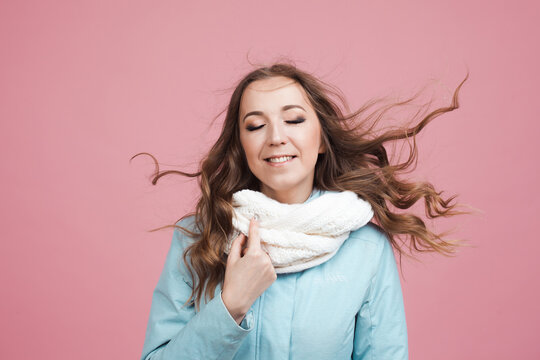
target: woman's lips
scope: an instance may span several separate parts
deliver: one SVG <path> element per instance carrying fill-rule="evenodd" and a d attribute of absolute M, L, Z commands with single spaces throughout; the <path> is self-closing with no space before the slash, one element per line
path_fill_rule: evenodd
<path fill-rule="evenodd" d="M 295 156 L 290 159 L 286 161 L 277 163 L 268 161 L 265 160 L 266 163 L 271 166 L 276 167 L 280 167 L 284 166 L 288 164 L 295 159 L 296 159 L 296 156 Z"/>

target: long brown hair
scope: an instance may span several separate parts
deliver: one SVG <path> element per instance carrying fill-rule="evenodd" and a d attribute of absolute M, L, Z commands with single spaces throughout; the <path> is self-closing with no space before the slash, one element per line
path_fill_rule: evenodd
<path fill-rule="evenodd" d="M 424 116 L 415 126 L 391 128 L 376 135 L 375 127 L 390 109 L 408 104 L 417 97 L 418 93 L 410 98 L 387 105 L 370 112 L 367 111 L 384 99 L 371 100 L 351 114 L 345 115 L 338 105 L 338 101 L 348 110 L 345 98 L 339 90 L 289 62 L 278 62 L 267 66 L 262 66 L 250 72 L 238 82 L 231 97 L 220 136 L 210 150 L 200 162 L 200 170 L 194 173 L 171 170 L 160 172 L 157 160 L 149 153 L 140 153 L 135 155 L 147 154 L 154 159 L 157 168 L 151 183 L 155 185 L 162 176 L 173 173 L 197 178 L 202 193 L 194 211 L 185 215 L 173 225 L 164 226 L 153 231 L 172 226 L 178 228 L 196 239 L 184 252 L 183 260 L 193 280 L 191 297 L 185 302 L 194 302 L 198 310 L 205 287 L 205 298 L 212 298 L 216 288 L 224 279 L 227 257 L 224 251 L 227 239 L 233 230 L 232 222 L 233 210 L 231 203 L 233 193 L 246 188 L 259 191 L 260 182 L 250 171 L 239 137 L 239 113 L 241 97 L 247 86 L 254 81 L 276 76 L 285 76 L 295 81 L 303 87 L 320 121 L 326 152 L 319 155 L 315 166 L 314 187 L 323 190 L 352 191 L 370 203 L 375 213 L 373 221 L 387 236 L 393 247 L 398 250 L 401 264 L 401 255 L 405 253 L 396 240 L 404 237 L 401 244 L 407 244 L 411 253 L 413 248 L 418 252 L 437 252 L 446 256 L 454 254 L 455 248 L 462 245 L 460 240 L 447 240 L 443 239 L 449 232 L 437 233 L 430 230 L 420 216 L 396 211 L 408 209 L 423 198 L 427 218 L 432 219 L 470 213 L 456 210 L 457 204 L 451 204 L 456 195 L 444 198 L 431 183 L 424 181 L 411 182 L 399 179 L 401 174 L 416 168 L 417 157 L 416 134 L 438 116 L 458 108 L 458 92 L 468 76 L 461 82 L 454 92 L 451 105 L 437 109 Z M 411 150 L 406 161 L 395 164 L 390 163 L 384 144 L 398 140 L 406 140 Z M 196 232 L 175 224 L 180 221 L 194 214 Z"/>

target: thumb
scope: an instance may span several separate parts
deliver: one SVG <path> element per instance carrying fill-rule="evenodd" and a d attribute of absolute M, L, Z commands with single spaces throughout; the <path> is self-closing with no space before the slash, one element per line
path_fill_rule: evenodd
<path fill-rule="evenodd" d="M 242 256 L 240 255 L 242 244 L 244 243 L 246 236 L 242 233 L 234 239 L 231 245 L 231 246 L 228 257 L 228 262 L 233 262 Z"/>

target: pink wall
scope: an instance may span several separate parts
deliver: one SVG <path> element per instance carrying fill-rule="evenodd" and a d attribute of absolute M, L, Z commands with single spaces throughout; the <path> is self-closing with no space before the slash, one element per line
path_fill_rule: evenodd
<path fill-rule="evenodd" d="M 194 171 L 199 157 L 215 138 L 220 124 L 207 131 L 211 119 L 224 107 L 230 92 L 223 92 L 250 68 L 245 54 L 254 62 L 270 61 L 280 55 L 290 55 L 302 67 L 341 87 L 354 108 L 373 96 L 392 94 L 409 95 L 428 82 L 440 105 L 450 104 L 449 94 L 470 70 L 470 77 L 461 91 L 461 109 L 438 118 L 419 136 L 420 158 L 417 176 L 431 181 L 448 194 L 460 193 L 459 200 L 483 210 L 482 214 L 441 222 L 441 230 L 459 225 L 457 236 L 468 238 L 475 247 L 462 249 L 455 259 L 425 254 L 419 263 L 404 259 L 403 289 L 408 323 L 411 359 L 540 359 L 539 271 L 536 258 L 540 247 L 535 228 L 540 210 L 538 146 L 539 127 L 537 102 L 540 58 L 537 45 L 539 7 L 535 2 L 409 1 L 316 4 L 310 0 L 266 7 L 251 1 L 219 2 L 207 5 L 184 1 L 5 1 L 0 3 L 0 147 L 2 151 L 0 281 L 3 285 L 0 313 L 0 359 L 123 359 L 140 357 L 153 292 L 171 239 L 171 231 L 151 232 L 147 230 L 175 221 L 194 204 L 197 184 L 182 177 L 165 176 L 155 188 L 147 181 L 154 168 L 149 158 L 128 159 L 137 152 L 149 151 L 165 164 Z"/>

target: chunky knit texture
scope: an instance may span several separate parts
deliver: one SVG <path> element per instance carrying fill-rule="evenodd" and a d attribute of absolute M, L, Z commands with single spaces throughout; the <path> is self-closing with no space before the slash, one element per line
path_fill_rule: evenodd
<path fill-rule="evenodd" d="M 250 219 L 257 213 L 259 224 L 259 234 L 261 241 L 261 248 L 268 253 L 274 266 L 276 273 L 286 273 L 300 271 L 321 264 L 333 257 L 347 238 L 350 232 L 367 224 L 372 218 L 374 214 L 371 205 L 351 191 L 322 191 L 320 196 L 304 203 L 296 204 L 281 203 L 257 191 L 246 189 L 233 193 L 232 203 L 234 211 L 232 222 L 235 230 L 228 240 L 226 252 L 228 254 L 233 240 L 242 233 L 248 236 Z"/>

